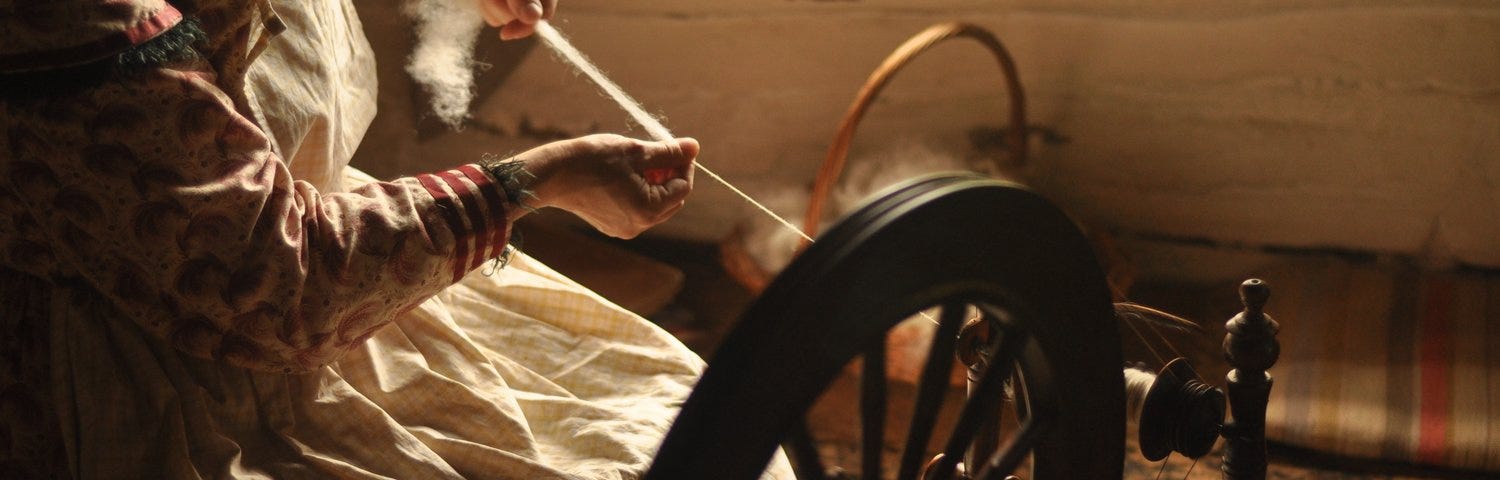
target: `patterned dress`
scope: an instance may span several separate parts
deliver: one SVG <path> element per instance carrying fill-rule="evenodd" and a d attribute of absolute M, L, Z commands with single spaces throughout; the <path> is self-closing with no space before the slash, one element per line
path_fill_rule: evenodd
<path fill-rule="evenodd" d="M 25 71 L 89 63 L 152 39 L 187 15 L 199 19 L 208 38 L 199 48 L 203 58 L 130 73 L 68 93 L 10 97 L 0 102 L 0 419 L 0 478 L 630 478 L 641 473 L 703 364 L 668 334 L 522 255 L 493 277 L 470 273 L 505 247 L 509 231 L 505 191 L 475 164 L 381 183 L 345 167 L 374 112 L 374 62 L 352 6 L 342 0 L 254 1 L 81 0 L 33 5 L 30 0 L 0 0 L 0 70 Z"/>

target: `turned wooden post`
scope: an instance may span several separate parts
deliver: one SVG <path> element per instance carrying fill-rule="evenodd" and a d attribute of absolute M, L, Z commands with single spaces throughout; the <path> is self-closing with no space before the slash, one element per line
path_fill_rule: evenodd
<path fill-rule="evenodd" d="M 1240 294 L 1245 309 L 1226 323 L 1227 333 L 1223 345 L 1228 360 L 1233 369 L 1227 375 L 1231 423 L 1225 426 L 1222 433 L 1227 442 L 1222 469 L 1224 478 L 1234 480 L 1265 480 L 1266 473 L 1265 413 L 1273 380 L 1265 371 L 1276 363 L 1279 355 L 1279 343 L 1275 339 L 1280 325 L 1262 311 L 1270 294 L 1269 287 L 1260 279 L 1251 279 L 1241 283 Z"/>

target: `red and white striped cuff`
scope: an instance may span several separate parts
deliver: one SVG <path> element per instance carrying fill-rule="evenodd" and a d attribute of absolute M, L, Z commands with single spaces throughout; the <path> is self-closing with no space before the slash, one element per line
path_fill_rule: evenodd
<path fill-rule="evenodd" d="M 454 283 L 461 280 L 466 273 L 478 267 L 487 259 L 499 256 L 503 251 L 507 242 L 510 226 L 507 219 L 508 206 L 500 186 L 477 165 L 467 164 L 448 171 L 431 174 L 421 174 L 414 176 L 435 200 L 446 223 L 454 235 L 456 243 L 453 260 Z"/>

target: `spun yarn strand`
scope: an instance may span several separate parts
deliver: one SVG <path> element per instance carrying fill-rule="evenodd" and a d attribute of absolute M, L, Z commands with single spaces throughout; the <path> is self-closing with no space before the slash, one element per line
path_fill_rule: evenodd
<path fill-rule="evenodd" d="M 645 111 L 641 104 L 610 79 L 580 51 L 569 42 L 566 38 L 546 20 L 536 23 L 536 34 L 557 54 L 590 79 L 647 131 L 652 138 L 659 141 L 670 141 L 675 138 L 667 128 L 654 116 Z M 788 229 L 811 243 L 814 239 L 784 218 L 751 197 L 708 168 L 700 162 L 695 162 L 695 167 Z"/>

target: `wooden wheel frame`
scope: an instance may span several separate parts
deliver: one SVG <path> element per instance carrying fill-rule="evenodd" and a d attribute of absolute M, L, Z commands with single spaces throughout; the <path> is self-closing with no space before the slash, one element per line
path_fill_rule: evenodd
<path fill-rule="evenodd" d="M 973 442 L 976 429 L 999 412 L 1004 382 L 1014 374 L 1026 414 L 1019 431 L 976 472 L 975 478 L 1003 478 L 1030 452 L 1035 479 L 1121 478 L 1125 416 L 1120 347 L 1108 287 L 1087 240 L 1059 209 L 1021 186 L 973 175 L 933 176 L 895 187 L 847 217 L 794 261 L 770 285 L 721 346 L 668 433 L 646 478 L 656 479 L 693 478 L 756 479 L 783 442 L 801 479 L 826 477 L 803 420 L 806 412 L 846 365 L 858 355 L 882 356 L 886 333 L 900 321 L 931 306 L 945 307 L 921 378 L 911 428 L 906 436 L 898 478 L 916 478 L 948 380 L 964 305 L 976 305 L 1002 325 L 988 369 L 965 404 L 953 434 L 946 440 L 935 478 L 951 478 L 954 466 Z M 884 421 L 884 362 L 867 361 L 861 401 L 865 478 L 878 478 Z"/>
<path fill-rule="evenodd" d="M 1015 62 L 1009 52 L 994 34 L 979 26 L 959 21 L 932 25 L 907 40 L 891 53 L 870 75 L 841 119 L 835 135 L 813 182 L 802 227 L 807 236 L 816 236 L 825 209 L 824 205 L 843 172 L 851 146 L 859 125 L 869 108 L 897 73 L 922 54 L 950 39 L 968 38 L 977 41 L 992 55 L 1000 67 L 1004 89 L 1008 100 L 1008 121 L 1011 128 L 1006 132 L 1006 142 L 1017 164 L 1024 164 L 1028 149 L 1024 94 Z M 745 251 L 740 231 L 721 243 L 721 260 L 727 272 L 738 282 L 754 293 L 761 293 L 772 276 Z M 808 243 L 804 240 L 800 247 L 805 249 Z M 1006 165 L 996 165 L 1003 170 Z"/>
<path fill-rule="evenodd" d="M 1006 143 L 1012 149 L 1017 164 L 1024 164 L 1027 151 L 1026 119 L 1024 94 L 1015 62 L 1009 52 L 995 35 L 980 26 L 959 22 L 948 22 L 931 26 L 906 41 L 890 54 L 865 82 L 841 120 L 836 134 L 815 178 L 803 224 L 804 232 L 811 236 L 816 236 L 827 199 L 841 176 L 857 129 L 869 107 L 899 71 L 923 53 L 950 39 L 967 38 L 977 41 L 993 56 L 1000 67 L 1009 104 L 1008 119 L 1011 126 L 1006 136 Z M 996 165 L 1003 170 L 1005 165 Z"/>

